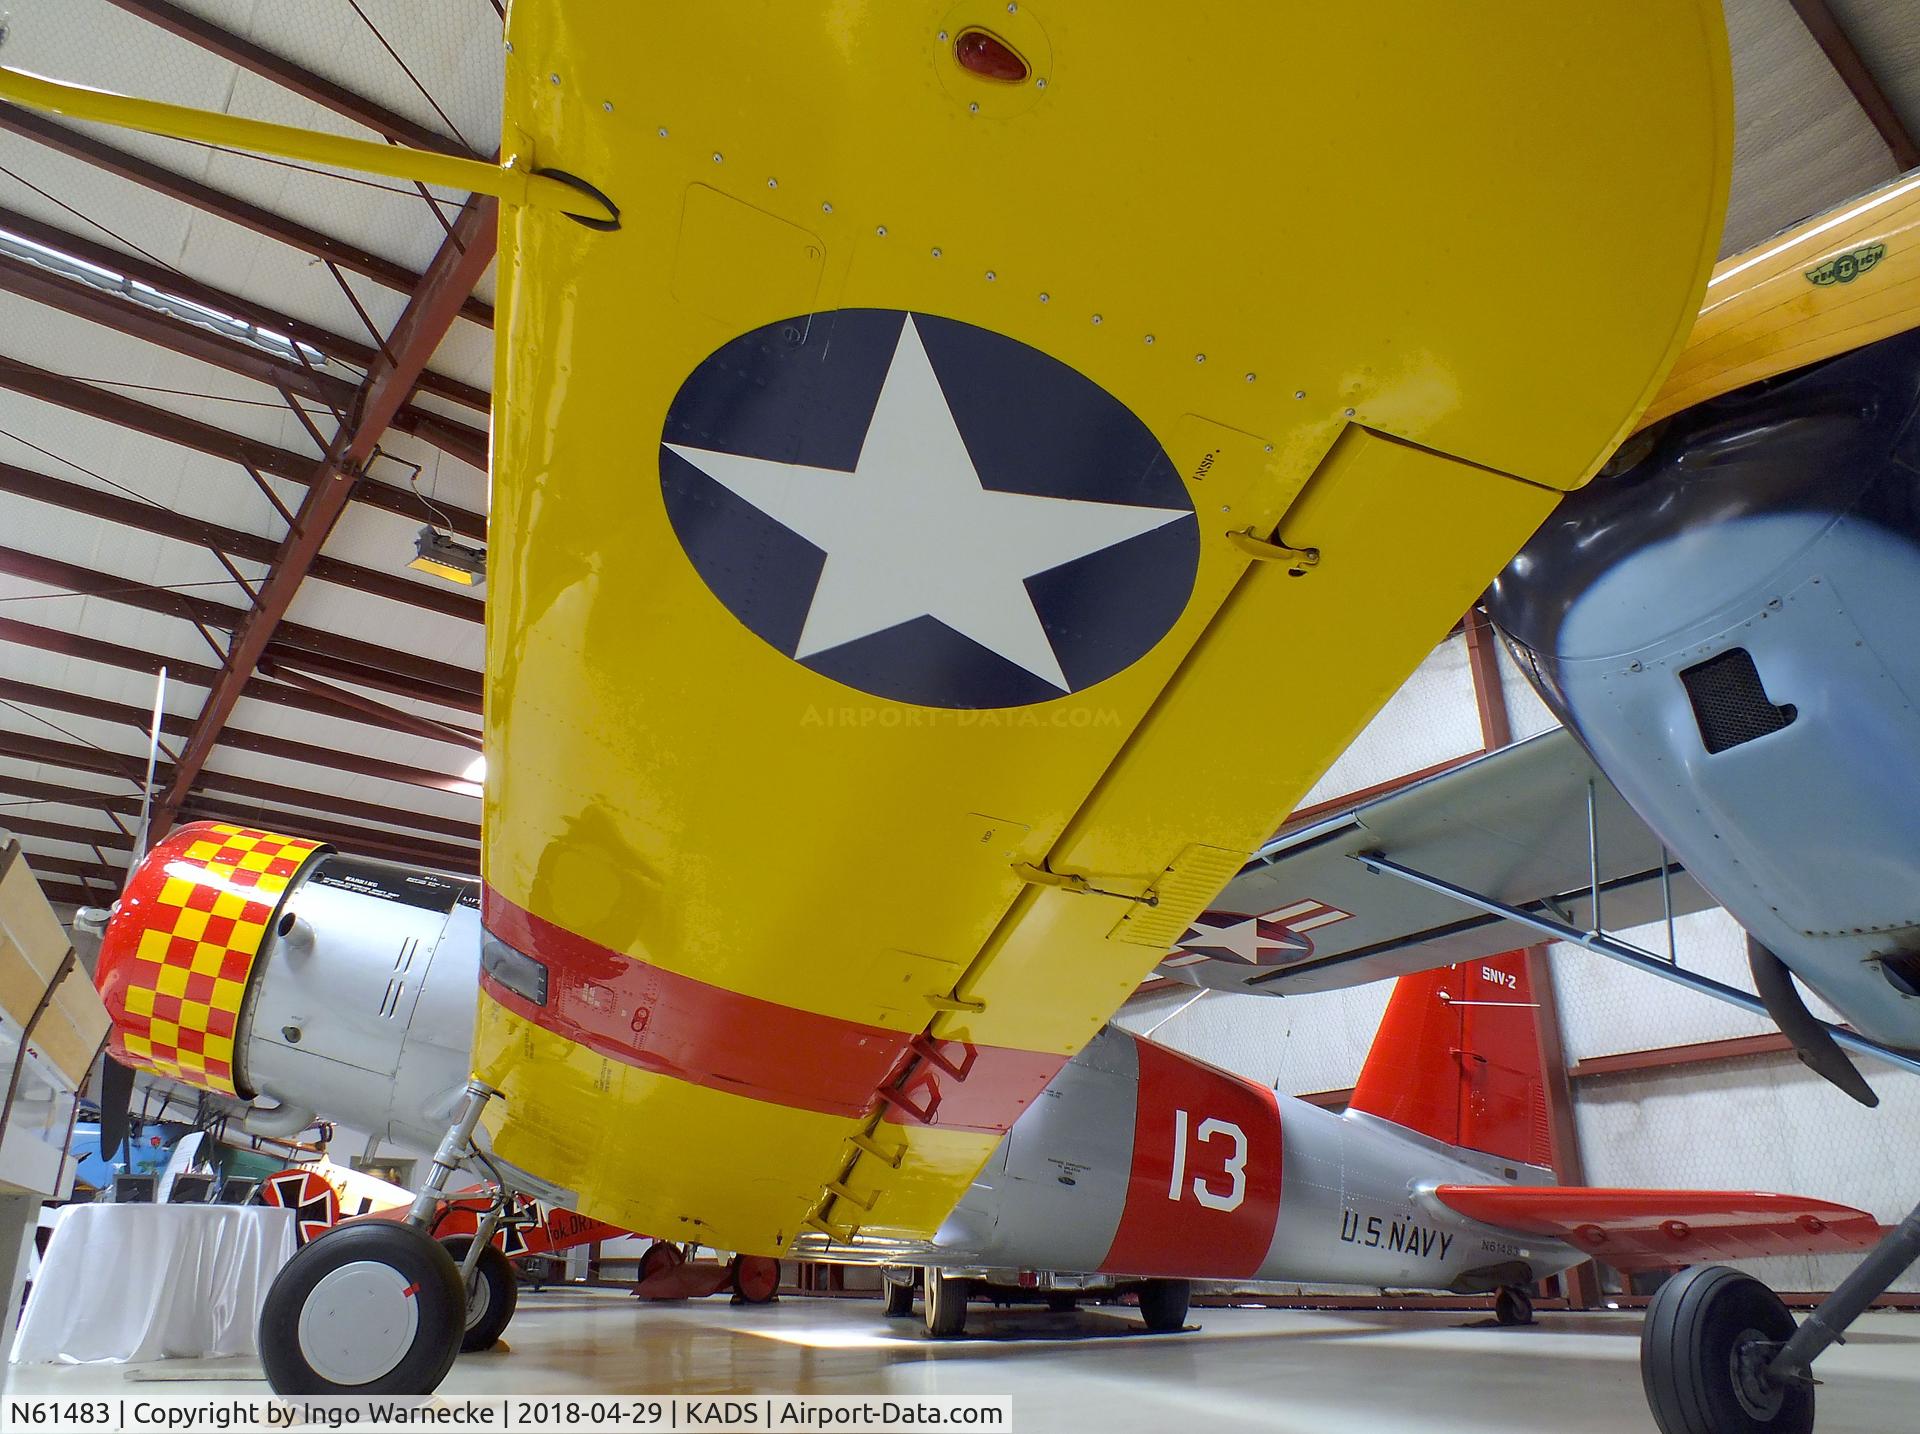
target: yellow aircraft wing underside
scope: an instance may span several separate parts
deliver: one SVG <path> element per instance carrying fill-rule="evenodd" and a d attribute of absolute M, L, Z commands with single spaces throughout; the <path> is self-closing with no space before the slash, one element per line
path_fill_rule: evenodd
<path fill-rule="evenodd" d="M 497 1151 L 611 1222 L 744 1251 L 781 1252 L 805 1226 L 927 1237 L 1050 1071 L 1085 1042 L 1548 513 L 1628 432 L 1691 326 L 1718 235 L 1729 161 L 1729 79 L 1716 0 L 1618 0 L 1595 8 L 1389 0 L 1363 8 L 960 0 L 630 7 L 603 1 L 512 8 L 505 149 L 593 183 L 620 208 L 616 233 L 524 209 L 504 216 L 491 541 L 486 874 L 489 930 L 565 945 L 594 975 L 552 998 L 601 1034 L 576 1040 L 490 988 L 479 1015 L 475 1070 L 505 1094 L 489 1125 Z M 768 611 L 786 578 L 747 560 L 723 585 L 693 559 L 663 495 L 666 450 L 697 372 L 724 349 L 739 387 L 677 451 L 719 449 L 783 345 L 826 368 L 873 311 L 960 322 L 1054 359 L 1132 412 L 1163 449 L 1197 533 L 1190 594 L 1138 658 L 1052 699 L 986 707 L 908 700 L 827 675 L 734 614 Z M 1019 84 L 979 77 L 955 62 L 955 38 L 986 29 L 1030 67 Z M 899 553 L 934 563 L 945 533 L 890 529 Z M 962 411 L 951 348 L 939 378 Z"/>

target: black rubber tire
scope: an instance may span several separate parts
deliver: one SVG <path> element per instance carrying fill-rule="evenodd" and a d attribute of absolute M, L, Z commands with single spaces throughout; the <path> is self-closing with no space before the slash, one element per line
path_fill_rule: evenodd
<path fill-rule="evenodd" d="M 1190 1308 L 1191 1284 L 1186 1280 L 1157 1279 L 1144 1282 L 1138 1290 L 1139 1307 L 1148 1330 L 1156 1332 L 1170 1332 L 1184 1329 Z"/>
<path fill-rule="evenodd" d="M 912 1280 L 898 1282 L 883 1275 L 882 1281 L 885 1316 L 889 1318 L 901 1318 L 910 1316 L 913 1312 L 914 1284 Z"/>
<path fill-rule="evenodd" d="M 277 1275 L 263 1303 L 257 1334 L 258 1347 L 270 1387 L 278 1394 L 426 1395 L 441 1385 L 458 1354 L 465 1325 L 466 1302 L 458 1268 L 441 1245 L 421 1229 L 391 1221 L 368 1220 L 335 1227 L 304 1244 Z M 309 1297 L 324 1277 L 358 1261 L 386 1265 L 410 1285 L 415 1304 L 415 1328 L 411 1344 L 393 1366 L 377 1378 L 360 1385 L 335 1384 L 314 1369 L 301 1349 L 300 1318 Z"/>
<path fill-rule="evenodd" d="M 1734 1370 L 1737 1347 L 1755 1334 L 1768 1343 L 1785 1342 L 1797 1327 L 1792 1315 L 1774 1292 L 1758 1280 L 1725 1266 L 1696 1266 L 1663 1283 L 1650 1302 L 1643 1327 L 1641 1357 L 1642 1383 L 1656 1423 L 1664 1434 L 1810 1434 L 1814 1424 L 1814 1391 L 1810 1385 L 1798 1384 L 1775 1390 L 1767 1398 L 1772 1408 L 1756 1407 L 1740 1395 Z"/>
<path fill-rule="evenodd" d="M 518 1280 L 511 1261 L 496 1247 L 490 1244 L 482 1253 L 475 1271 L 476 1286 L 486 1294 L 483 1306 L 470 1299 L 466 1301 L 466 1327 L 461 1347 L 464 1354 L 493 1348 L 513 1316 L 517 1304 Z M 471 1236 L 453 1236 L 439 1241 L 457 1265 L 463 1261 L 471 1242 Z"/>
<path fill-rule="evenodd" d="M 1073 1313 L 1078 1307 L 1078 1297 L 1072 1293 L 1049 1294 L 1046 1300 L 1046 1306 L 1049 1311 L 1055 1313 Z"/>
<path fill-rule="evenodd" d="M 971 1290 L 969 1282 L 963 1278 L 948 1276 L 931 1267 L 924 1272 L 922 1297 L 924 1325 L 929 1336 L 944 1338 L 958 1336 L 964 1332 Z"/>
<path fill-rule="evenodd" d="M 1504 1286 L 1496 1293 L 1495 1316 L 1499 1326 L 1508 1327 L 1532 1325 L 1534 1319 L 1534 1310 L 1531 1292 L 1520 1286 Z"/>

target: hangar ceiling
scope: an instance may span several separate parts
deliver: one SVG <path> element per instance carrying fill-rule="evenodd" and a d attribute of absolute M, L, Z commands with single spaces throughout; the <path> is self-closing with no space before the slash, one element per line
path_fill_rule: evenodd
<path fill-rule="evenodd" d="M 483 541 L 492 342 L 492 206 L 468 196 L 40 116 L 0 103 L 0 828 L 15 831 L 56 902 L 104 904 L 118 891 L 133 840 L 156 671 L 168 669 L 156 817 L 239 819 L 325 838 L 344 848 L 469 874 L 478 868 L 483 589 L 465 590 L 407 568 L 421 525 Z M 101 88 L 351 135 L 490 156 L 500 127 L 501 0 L 14 0 L 0 43 L 0 64 Z M 1727 0 L 1739 117 L 1726 253 L 1920 164 L 1920 44 L 1905 0 Z"/>

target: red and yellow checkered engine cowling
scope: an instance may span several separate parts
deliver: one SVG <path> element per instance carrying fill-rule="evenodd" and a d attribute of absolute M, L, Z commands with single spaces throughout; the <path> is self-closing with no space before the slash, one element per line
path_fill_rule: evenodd
<path fill-rule="evenodd" d="M 95 980 L 113 1023 L 111 1050 L 125 1064 L 218 1093 L 251 1096 L 237 1067 L 235 1039 L 249 978 L 278 906 L 303 865 L 326 848 L 323 844 L 232 824 L 201 822 L 175 828 L 140 861 L 105 932 Z"/>

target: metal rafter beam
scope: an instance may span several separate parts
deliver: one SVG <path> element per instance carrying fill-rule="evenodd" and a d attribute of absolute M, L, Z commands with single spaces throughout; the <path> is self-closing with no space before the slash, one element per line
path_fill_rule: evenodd
<path fill-rule="evenodd" d="M 1497 639 L 1487 614 L 1476 606 L 1467 613 L 1463 626 L 1472 682 L 1485 750 L 1491 752 L 1512 742 L 1511 724 L 1498 662 Z"/>
<path fill-rule="evenodd" d="M 45 873 L 77 877 L 83 881 L 96 880 L 106 885 L 110 896 L 117 891 L 125 873 L 123 869 L 103 865 L 99 862 L 40 854 L 32 851 L 26 851 L 25 858 L 37 877 Z"/>
<path fill-rule="evenodd" d="M 37 366 L 0 355 L 0 386 L 84 415 L 299 484 L 311 484 L 316 473 L 315 458 L 234 433 Z M 417 495 L 409 490 L 362 477 L 353 494 L 355 500 L 420 524 L 432 515 Z M 434 509 L 445 514 L 444 521 L 463 536 L 485 541 L 486 523 L 483 514 L 437 502 Z"/>
<path fill-rule="evenodd" d="M 232 640 L 222 675 L 211 691 L 154 814 L 155 830 L 168 829 L 281 623 L 295 593 L 350 500 L 358 474 L 494 256 L 497 234 L 497 202 L 475 195 L 466 203 L 386 343 L 382 362 L 370 374 L 351 422 L 343 424 L 326 459 L 319 465 L 277 559 L 248 616 Z"/>
<path fill-rule="evenodd" d="M 377 358 L 377 347 L 282 313 L 246 297 L 200 282 L 178 271 L 58 228 L 13 209 L 0 206 L 0 228 L 26 239 L 153 288 L 284 335 L 363 370 L 370 368 Z M 422 372 L 417 391 L 438 396 L 484 415 L 491 409 L 488 391 L 431 370 Z"/>
<path fill-rule="evenodd" d="M 354 382 L 274 355 L 254 345 L 224 335 L 163 310 L 125 298 L 93 284 L 7 252 L 0 252 L 0 290 L 128 335 L 322 404 L 339 407 L 351 400 Z"/>
<path fill-rule="evenodd" d="M 350 406 L 357 389 L 357 382 L 270 353 L 250 343 L 227 336 L 147 304 L 136 302 L 8 253 L 0 252 L 0 289 L 29 300 L 253 380 L 339 412 Z M 410 406 L 401 408 L 394 426 L 483 471 L 487 464 L 487 435 L 483 430 Z"/>
<path fill-rule="evenodd" d="M 0 729 L 0 755 L 27 762 L 124 779 L 138 786 L 144 774 L 144 761 L 102 748 L 25 733 Z"/>
<path fill-rule="evenodd" d="M 1826 0 L 1791 0 L 1791 5 L 1894 156 L 1897 165 L 1902 172 L 1920 166 L 1920 147 Z"/>
<path fill-rule="evenodd" d="M 283 808 L 301 808 L 402 828 L 399 832 L 385 834 L 396 841 L 412 842 L 411 833 L 426 832 L 477 844 L 480 839 L 480 824 L 376 803 L 305 790 L 207 769 L 198 784 L 202 790 L 191 797 L 182 810 L 208 800 L 207 792 L 222 793 L 250 804 L 273 803 Z M 0 730 L 0 755 L 68 771 L 89 772 L 120 778 L 137 789 L 144 774 L 143 760 L 80 744 Z M 49 796 L 45 799 L 73 806 L 123 814 L 120 807 L 96 793 L 74 789 L 63 797 Z M 300 824 L 334 819 L 282 813 L 292 834 L 302 834 Z M 0 773 L 0 790 L 17 790 L 25 780 Z M 137 814 L 138 794 L 126 798 Z M 38 798 L 39 791 L 24 791 L 20 794 Z M 163 766 L 158 773 L 163 779 L 168 769 Z"/>
<path fill-rule="evenodd" d="M 363 276 L 403 294 L 412 294 L 426 278 L 395 262 L 292 221 L 287 217 L 107 144 L 82 131 L 54 121 L 37 112 L 0 101 L 0 128 L 256 233 Z M 457 315 L 491 328 L 493 309 L 468 294 L 457 309 Z"/>
<path fill-rule="evenodd" d="M 9 814 L 7 820 L 0 825 L 18 834 L 66 844 L 126 851 L 131 850 L 131 838 L 117 831 L 86 828 L 41 819 L 20 817 Z"/>
<path fill-rule="evenodd" d="M 463 748 L 477 753 L 483 750 L 483 742 L 479 734 L 472 730 L 434 721 L 379 702 L 347 689 L 333 687 L 296 671 L 282 668 L 270 657 L 263 657 L 256 670 L 263 676 L 322 697 L 371 716 L 378 724 Z"/>
<path fill-rule="evenodd" d="M 299 483 L 311 473 L 312 458 L 208 424 L 10 357 L 0 356 L 0 387 L 187 448 L 254 468 L 264 473 Z"/>
<path fill-rule="evenodd" d="M 118 7 L 379 134 L 392 142 L 470 158 L 472 154 L 457 140 L 438 133 L 314 73 L 277 54 L 164 0 L 109 0 Z"/>
<path fill-rule="evenodd" d="M 38 886 L 51 906 L 89 907 L 101 905 L 100 894 L 97 890 L 62 881 L 38 881 Z"/>
<path fill-rule="evenodd" d="M 1527 947 L 1523 960 L 1536 1009 L 1531 1012 L 1543 1085 L 1551 1167 L 1556 1181 L 1570 1185 L 1585 1184 L 1584 1165 L 1575 1115 L 1561 1018 L 1546 945 Z M 1511 717 L 1498 659 L 1498 639 L 1487 613 L 1477 604 L 1466 612 L 1462 625 L 1484 749 L 1489 753 L 1512 743 Z M 1572 1308 L 1591 1308 L 1598 1300 L 1599 1288 L 1592 1262 L 1584 1262 L 1555 1278 Z"/>
<path fill-rule="evenodd" d="M 478 798 L 472 782 L 456 776 L 408 764 L 388 761 L 338 747 L 327 747 L 229 726 L 221 733 L 221 744 L 227 748 L 371 778 Z M 0 699 L 29 707 L 63 712 L 127 726 L 140 733 L 146 732 L 151 715 L 148 709 L 85 694 L 0 676 Z M 162 714 L 161 730 L 167 736 L 189 736 L 194 726 L 191 720 L 176 714 Z"/>
<path fill-rule="evenodd" d="M 288 665 L 306 666 L 312 658 L 329 659 L 362 671 L 361 681 L 379 680 L 396 690 L 457 709 L 479 711 L 482 678 L 479 672 L 346 636 L 330 630 L 282 622 L 274 635 Z M 254 611 L 1 546 L 0 571 L 59 591 L 99 597 L 118 604 L 186 620 L 207 628 L 236 634 L 248 627 Z"/>
<path fill-rule="evenodd" d="M 290 672 L 297 671 L 400 696 L 432 702 L 438 706 L 478 716 L 482 713 L 482 699 L 477 692 L 422 682 L 388 668 L 354 660 L 331 653 L 286 645 L 277 641 L 269 645 L 256 667 L 256 672 L 269 665 L 283 682 Z"/>
<path fill-rule="evenodd" d="M 316 840 L 322 840 L 345 849 L 470 875 L 477 874 L 479 867 L 479 849 L 460 847 L 371 830 L 328 819 L 248 804 L 238 804 L 195 794 L 183 805 L 183 816 L 257 825 Z"/>
<path fill-rule="evenodd" d="M 42 804 L 69 806 L 130 816 L 138 816 L 140 801 L 137 795 L 104 793 L 63 786 L 0 772 L 0 795 Z M 0 826 L 5 826 L 9 812 L 18 809 L 9 804 L 0 810 Z"/>
<path fill-rule="evenodd" d="M 255 562 L 270 563 L 279 547 L 274 540 L 211 523 L 109 491 L 53 477 L 0 461 L 0 491 L 26 499 Z M 450 587 L 413 581 L 399 574 L 324 556 L 316 559 L 311 574 L 320 580 L 473 622 L 484 622 L 484 601 Z"/>
<path fill-rule="evenodd" d="M 404 829 L 388 835 L 397 840 L 413 842 L 412 832 L 428 832 L 476 844 L 480 841 L 480 824 L 409 810 L 399 810 L 389 804 L 356 800 L 208 770 L 202 772 L 197 790 L 184 805 L 185 810 L 210 800 L 209 792 L 243 799 L 252 807 L 265 812 L 264 803 L 328 814 L 327 818 L 281 814 L 289 822 L 312 824 L 324 820 L 340 825 L 334 818 L 342 816 Z M 298 825 L 284 828 L 295 835 L 303 832 Z"/>
<path fill-rule="evenodd" d="M 166 666 L 170 681 L 210 689 L 219 674 L 216 668 L 10 618 L 0 616 L 0 641 L 151 676 Z M 385 730 L 415 731 L 415 727 L 398 719 L 412 716 L 367 700 L 349 703 L 310 691 L 261 680 L 248 685 L 246 697 Z M 479 746 L 479 732 L 452 724 L 437 724 L 468 739 L 463 745 Z"/>
<path fill-rule="evenodd" d="M 1570 1072 L 1573 1079 L 1582 1080 L 1599 1076 L 1643 1073 L 1740 1058 L 1793 1055 L 1794 1047 L 1790 1039 L 1777 1030 L 1759 1035 L 1727 1038 L 1585 1058 L 1574 1064 Z"/>

